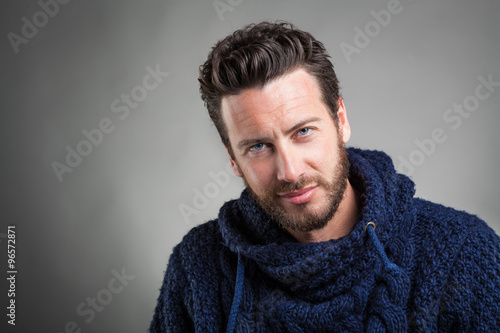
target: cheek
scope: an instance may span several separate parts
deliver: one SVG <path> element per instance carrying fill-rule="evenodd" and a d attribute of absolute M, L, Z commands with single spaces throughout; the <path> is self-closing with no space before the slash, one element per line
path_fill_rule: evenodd
<path fill-rule="evenodd" d="M 312 168 L 321 172 L 322 171 L 330 169 L 333 164 L 334 166 L 337 154 L 337 139 L 334 137 L 327 136 L 329 137 L 324 137 L 317 140 L 314 145 L 310 146 L 305 153 L 305 157 L 306 161 Z"/>
<path fill-rule="evenodd" d="M 244 165 L 242 170 L 247 181 L 254 191 L 260 194 L 259 192 L 264 191 L 268 188 L 273 185 L 273 172 L 274 168 L 271 162 L 266 163 L 262 163 L 248 164 Z"/>

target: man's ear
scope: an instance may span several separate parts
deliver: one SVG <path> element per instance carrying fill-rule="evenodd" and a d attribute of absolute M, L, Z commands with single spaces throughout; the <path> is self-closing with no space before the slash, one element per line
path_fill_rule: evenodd
<path fill-rule="evenodd" d="M 345 108 L 342 97 L 339 97 L 338 104 L 338 111 L 337 111 L 339 130 L 341 131 L 342 135 L 342 139 L 344 144 L 348 142 L 350 138 L 351 134 L 351 131 Z"/>
<path fill-rule="evenodd" d="M 235 162 L 231 156 L 227 147 L 228 146 L 224 146 L 227 152 L 231 163 L 231 167 L 235 175 L 239 177 L 243 177 L 243 175 L 239 167 L 236 162 Z"/>

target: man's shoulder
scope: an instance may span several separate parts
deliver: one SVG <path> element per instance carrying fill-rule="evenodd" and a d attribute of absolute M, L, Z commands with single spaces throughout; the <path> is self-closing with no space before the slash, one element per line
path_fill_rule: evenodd
<path fill-rule="evenodd" d="M 222 238 L 217 218 L 198 225 L 190 229 L 183 237 L 179 244 L 175 247 L 184 252 L 189 251 L 207 250 L 212 247 L 221 244 Z"/>
<path fill-rule="evenodd" d="M 432 243 L 441 244 L 438 246 L 451 246 L 455 243 L 454 247 L 461 248 L 465 241 L 474 239 L 478 242 L 489 240 L 500 244 L 500 238 L 490 226 L 483 220 L 477 216 L 467 212 L 419 198 L 415 198 L 416 221 L 413 230 L 414 235 L 418 237 L 423 244 L 427 243 Z"/>
<path fill-rule="evenodd" d="M 194 263 L 202 263 L 207 264 L 216 260 L 223 247 L 223 240 L 217 219 L 214 219 L 196 226 L 189 230 L 179 243 L 174 247 L 170 258 L 170 262 L 177 262 L 186 269 L 189 266 L 198 265 Z"/>
<path fill-rule="evenodd" d="M 415 198 L 415 207 L 418 223 L 424 226 L 429 226 L 439 230 L 441 229 L 445 230 L 451 228 L 456 228 L 462 231 L 468 230 L 472 228 L 489 228 L 485 221 L 473 214 L 454 208 L 420 198 Z"/>
<path fill-rule="evenodd" d="M 432 283 L 445 289 L 444 284 L 450 275 L 457 274 L 463 275 L 468 274 L 466 267 L 476 267 L 478 274 L 483 274 L 484 267 L 498 267 L 498 253 L 500 253 L 500 237 L 481 219 L 475 215 L 436 203 L 421 199 L 415 199 L 416 218 L 411 229 L 411 233 L 414 266 L 412 270 L 421 283 Z M 484 263 L 481 267 L 477 267 L 478 260 Z"/>

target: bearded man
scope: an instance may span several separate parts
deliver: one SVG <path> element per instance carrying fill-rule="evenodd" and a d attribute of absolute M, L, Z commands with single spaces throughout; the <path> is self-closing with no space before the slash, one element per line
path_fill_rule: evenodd
<path fill-rule="evenodd" d="M 475 216 L 415 197 L 414 183 L 407 177 L 396 172 L 390 158 L 383 152 L 344 148 L 352 133 L 339 89 L 339 83 L 323 44 L 307 33 L 286 22 L 271 23 L 263 22 L 240 29 L 217 43 L 200 69 L 199 81 L 202 98 L 226 148 L 234 173 L 244 180 L 246 187 L 240 198 L 223 204 L 217 219 L 193 228 L 173 250 L 150 328 L 151 332 L 400 332 L 414 331 L 447 332 L 496 331 L 500 326 L 500 239 L 486 223 Z"/>

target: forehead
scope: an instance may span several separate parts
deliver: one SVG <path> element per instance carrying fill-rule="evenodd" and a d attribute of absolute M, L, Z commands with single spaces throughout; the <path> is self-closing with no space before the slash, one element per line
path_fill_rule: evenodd
<path fill-rule="evenodd" d="M 315 78 L 303 69 L 299 69 L 270 82 L 261 88 L 254 88 L 245 90 L 239 94 L 223 97 L 221 105 L 222 116 L 227 127 L 229 136 L 252 132 L 258 132 L 270 126 L 278 127 L 287 123 L 302 120 L 298 118 L 316 115 L 329 116 L 327 109 L 323 102 L 318 84 Z"/>

